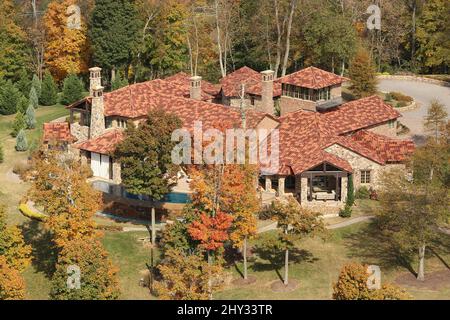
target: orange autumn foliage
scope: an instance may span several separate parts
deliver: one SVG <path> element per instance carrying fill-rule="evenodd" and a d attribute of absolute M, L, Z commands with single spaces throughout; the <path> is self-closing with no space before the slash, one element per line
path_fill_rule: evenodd
<path fill-rule="evenodd" d="M 78 74 L 87 72 L 88 66 L 88 58 L 89 48 L 87 34 L 87 26 L 82 13 L 80 17 L 80 28 L 68 28 L 68 20 L 69 16 L 67 12 L 68 7 L 72 5 L 77 4 L 77 0 L 60 0 L 58 1 L 53 1 L 49 4 L 43 19 L 46 36 L 45 54 L 44 56 L 45 62 L 53 76 L 59 81 L 63 80 L 70 73 Z"/>
<path fill-rule="evenodd" d="M 18 270 L 11 267 L 4 256 L 0 256 L 0 300 L 21 300 L 25 298 L 25 284 L 24 280 Z"/>
<path fill-rule="evenodd" d="M 224 242 L 228 239 L 228 232 L 227 232 L 231 225 L 233 218 L 231 215 L 226 214 L 222 212 L 218 212 L 215 216 L 211 216 L 205 213 L 201 213 L 200 217 L 200 221 L 195 221 L 189 226 L 188 231 L 192 238 L 196 240 L 200 241 L 200 247 L 206 250 L 216 250 L 222 247 Z"/>

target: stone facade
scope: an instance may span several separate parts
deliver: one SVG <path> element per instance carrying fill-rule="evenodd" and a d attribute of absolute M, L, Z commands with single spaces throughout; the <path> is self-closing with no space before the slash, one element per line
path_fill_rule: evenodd
<path fill-rule="evenodd" d="M 199 76 L 195 76 L 190 78 L 190 98 L 197 100 L 201 100 L 202 93 L 201 90 L 201 83 L 202 77 Z"/>
<path fill-rule="evenodd" d="M 77 142 L 82 142 L 88 139 L 89 137 L 89 131 L 90 131 L 88 126 L 82 126 L 78 123 L 73 123 L 70 125 L 70 129 L 72 136 L 74 136 L 77 140 Z"/>
<path fill-rule="evenodd" d="M 393 138 L 397 137 L 397 130 L 398 132 L 397 125 L 398 120 L 393 120 L 374 126 L 373 126 L 367 129 L 368 130 L 375 133 Z"/>
<path fill-rule="evenodd" d="M 300 109 L 312 111 L 316 111 L 316 103 L 313 101 L 308 100 L 304 100 L 287 96 L 281 96 L 279 105 L 280 107 L 280 115 L 282 116 L 288 113 L 300 110 Z"/>
<path fill-rule="evenodd" d="M 333 86 L 332 85 L 330 92 L 331 99 L 338 98 L 342 96 L 342 88 L 341 84 Z"/>
<path fill-rule="evenodd" d="M 115 160 L 114 159 L 112 164 L 113 176 L 113 181 L 115 184 L 119 184 L 122 182 L 121 177 L 121 166 L 119 162 Z"/>

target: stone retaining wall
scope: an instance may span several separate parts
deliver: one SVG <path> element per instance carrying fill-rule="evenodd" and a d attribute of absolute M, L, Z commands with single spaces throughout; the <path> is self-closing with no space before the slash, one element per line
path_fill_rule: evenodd
<path fill-rule="evenodd" d="M 424 77 L 416 76 L 412 76 L 392 75 L 380 75 L 376 77 L 379 79 L 384 79 L 391 80 L 389 79 L 396 80 L 404 80 L 420 82 L 424 83 L 428 83 L 446 87 L 450 87 L 450 82 L 443 81 Z"/>

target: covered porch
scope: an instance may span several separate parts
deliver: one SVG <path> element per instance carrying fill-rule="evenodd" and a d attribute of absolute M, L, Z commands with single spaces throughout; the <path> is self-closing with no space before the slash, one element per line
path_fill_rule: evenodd
<path fill-rule="evenodd" d="M 276 197 L 281 197 L 292 196 L 298 200 L 302 205 L 319 205 L 342 204 L 347 199 L 347 190 L 348 172 L 326 162 L 299 174 L 282 175 L 262 176 L 260 179 L 260 186 L 265 193 L 272 193 Z"/>

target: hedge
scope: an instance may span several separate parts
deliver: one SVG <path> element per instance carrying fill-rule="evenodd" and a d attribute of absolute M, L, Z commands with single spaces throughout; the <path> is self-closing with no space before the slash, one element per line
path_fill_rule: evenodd
<path fill-rule="evenodd" d="M 36 211 L 33 211 L 31 208 L 30 209 L 26 203 L 22 203 L 19 205 L 19 209 L 23 215 L 29 218 L 34 219 L 40 221 L 45 221 L 47 217 L 46 215 Z"/>

